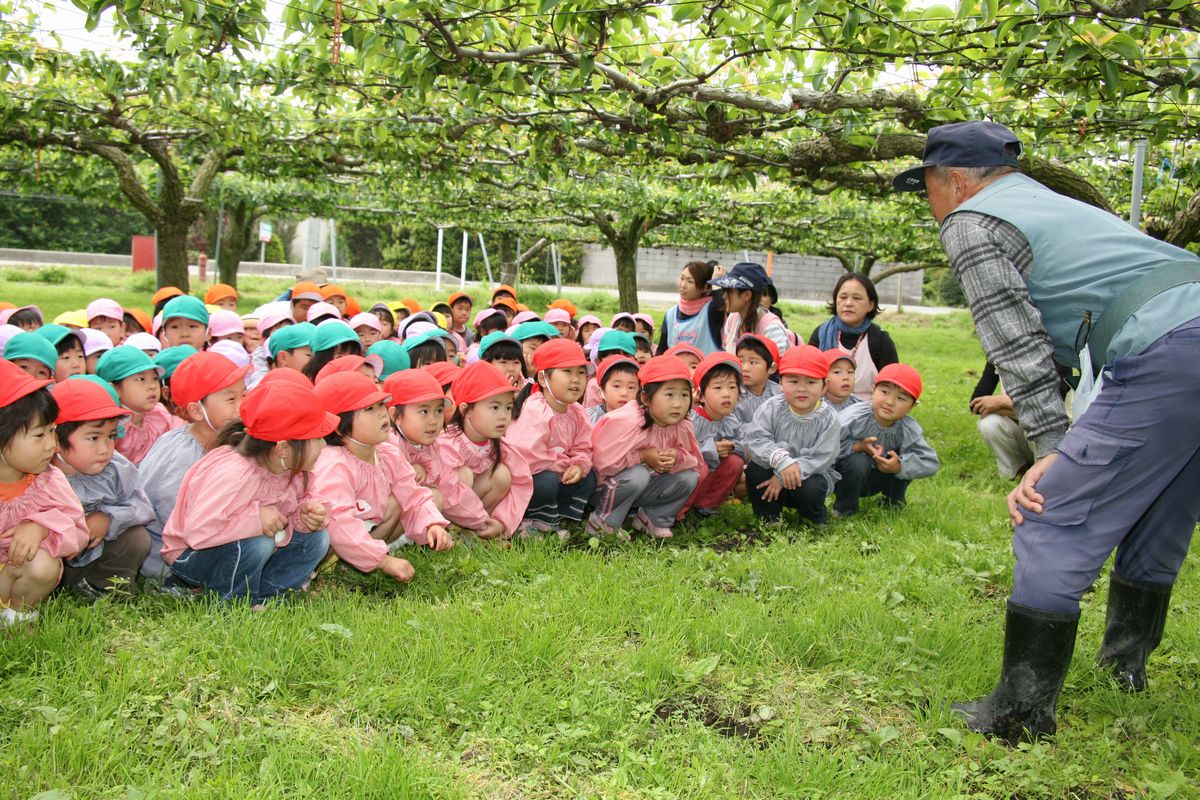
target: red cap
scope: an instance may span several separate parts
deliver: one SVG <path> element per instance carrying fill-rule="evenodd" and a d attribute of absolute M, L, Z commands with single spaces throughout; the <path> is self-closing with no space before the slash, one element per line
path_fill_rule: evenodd
<path fill-rule="evenodd" d="M 121 408 L 115 403 L 107 390 L 94 381 L 77 379 L 60 382 L 50 390 L 58 406 L 57 424 L 86 421 L 116 419 L 130 416 L 130 412 Z"/>
<path fill-rule="evenodd" d="M 886 366 L 880 370 L 875 380 L 875 385 L 884 382 L 893 383 L 912 396 L 915 400 L 919 400 L 923 387 L 923 381 L 918 371 L 912 366 L 901 363 L 895 363 Z"/>
<path fill-rule="evenodd" d="M 778 346 L 775 342 L 768 338 L 757 334 L 746 334 L 738 339 L 738 343 L 735 347 L 735 352 L 742 342 L 748 339 L 754 340 L 764 346 L 770 354 L 772 359 L 772 364 L 779 365 L 781 358 Z"/>
<path fill-rule="evenodd" d="M 391 399 L 390 395 L 379 390 L 371 379 L 357 372 L 340 372 L 320 380 L 314 388 L 315 393 L 322 403 L 326 411 L 335 414 L 362 409 Z"/>
<path fill-rule="evenodd" d="M 32 393 L 53 383 L 53 381 L 47 380 L 43 381 L 34 379 L 10 361 L 0 359 L 0 407 L 7 406 L 20 399 Z"/>
<path fill-rule="evenodd" d="M 289 380 L 277 380 L 267 384 L 265 380 L 246 395 L 241 407 L 240 414 L 249 435 L 261 440 L 273 442 L 322 438 L 335 430 L 339 422 L 338 417 L 327 412 L 311 386 L 302 386 Z M 274 370 L 271 372 L 286 372 L 295 370 Z"/>
<path fill-rule="evenodd" d="M 384 390 L 391 395 L 390 406 L 418 404 L 438 399 L 446 400 L 442 387 L 437 378 L 427 369 L 410 369 L 393 373 L 384 383 Z"/>
<path fill-rule="evenodd" d="M 461 374 L 462 370 L 459 366 L 450 362 L 434 362 L 424 366 L 422 369 L 432 375 L 438 383 L 440 387 L 450 384 Z"/>
<path fill-rule="evenodd" d="M 311 389 L 314 384 L 298 370 L 287 368 L 270 369 L 259 381 L 258 387 L 280 383 L 285 383 Z"/>
<path fill-rule="evenodd" d="M 836 347 L 825 352 L 827 367 L 827 371 L 832 369 L 833 365 L 840 360 L 849 360 L 852 364 L 856 363 L 854 357 L 848 353 Z"/>
<path fill-rule="evenodd" d="M 622 354 L 614 354 L 603 359 L 597 368 L 596 376 L 598 384 L 603 385 L 604 379 L 610 369 L 621 364 L 627 364 L 632 366 L 636 370 L 640 370 L 640 364 L 632 357 Z"/>
<path fill-rule="evenodd" d="M 204 296 L 204 302 L 208 305 L 214 305 L 220 300 L 230 298 L 237 300 L 239 296 L 235 288 L 230 285 L 222 283 L 218 283 L 208 288 Z"/>
<path fill-rule="evenodd" d="M 165 286 L 156 291 L 152 296 L 152 304 L 156 305 L 161 302 L 177 296 L 185 294 L 181 289 L 173 286 Z"/>
<path fill-rule="evenodd" d="M 668 355 L 677 356 L 683 353 L 692 355 L 702 361 L 704 358 L 704 353 L 697 348 L 689 344 L 678 344 L 665 351 L 664 355 Z"/>
<path fill-rule="evenodd" d="M 800 346 L 794 346 L 785 353 L 780 361 L 778 370 L 780 375 L 797 375 L 820 379 L 826 379 L 828 372 L 828 360 L 826 354 L 816 347 L 807 344 Z"/>
<path fill-rule="evenodd" d="M 226 388 L 243 379 L 251 365 L 236 366 L 230 359 L 215 352 L 205 351 L 191 355 L 182 361 L 171 376 L 170 382 L 172 402 L 182 408 L 193 402 L 198 402 L 213 393 Z"/>
<path fill-rule="evenodd" d="M 722 350 L 708 355 L 703 358 L 693 374 L 692 378 L 696 391 L 700 390 L 703 378 L 716 366 L 724 364 L 732 367 L 737 372 L 739 384 L 741 380 L 741 362 L 733 355 Z"/>
<path fill-rule="evenodd" d="M 494 364 L 484 361 L 477 361 L 462 370 L 452 383 L 451 394 L 455 403 L 476 403 L 494 396 L 515 391 L 508 379 Z"/>
<path fill-rule="evenodd" d="M 314 383 L 319 384 L 327 378 L 333 375 L 348 372 L 355 372 L 363 366 L 368 365 L 372 367 L 377 377 L 381 374 L 383 366 L 381 358 L 374 355 L 366 356 L 348 355 L 335 358 L 319 370 Z"/>
<path fill-rule="evenodd" d="M 639 380 L 642 386 L 672 380 L 683 380 L 691 383 L 691 373 L 687 364 L 673 354 L 664 354 L 648 360 L 639 370 Z"/>
<path fill-rule="evenodd" d="M 532 357 L 533 365 L 536 371 L 551 369 L 569 368 L 591 366 L 580 345 L 573 341 L 561 338 L 548 340 L 534 350 Z"/>

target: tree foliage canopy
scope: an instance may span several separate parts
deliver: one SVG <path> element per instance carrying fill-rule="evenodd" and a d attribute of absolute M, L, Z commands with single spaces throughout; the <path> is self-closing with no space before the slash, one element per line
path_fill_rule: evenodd
<path fill-rule="evenodd" d="M 632 304 L 636 275 L 620 251 L 651 241 L 702 244 L 715 241 L 887 260 L 937 259 L 935 234 L 917 200 L 892 196 L 886 179 L 922 154 L 925 130 L 943 122 L 989 117 L 1010 125 L 1027 144 L 1026 170 L 1055 189 L 1118 212 L 1128 192 L 1130 141 L 1148 139 L 1161 180 L 1151 182 L 1145 218 L 1149 232 L 1185 246 L 1200 237 L 1200 162 L 1190 146 L 1200 128 L 1200 13 L 1192 0 L 961 0 L 955 5 L 924 5 L 902 0 L 574 0 L 75 0 L 93 23 L 109 19 L 139 57 L 125 64 L 102 53 L 71 53 L 36 42 L 37 16 L 7 1 L 1 35 L 0 144 L 25 149 L 55 148 L 104 162 L 133 206 L 162 231 L 199 216 L 222 172 L 239 172 L 273 198 L 313 212 L 499 230 L 517 225 L 538 235 L 606 240 L 618 251 L 624 305 Z"/>

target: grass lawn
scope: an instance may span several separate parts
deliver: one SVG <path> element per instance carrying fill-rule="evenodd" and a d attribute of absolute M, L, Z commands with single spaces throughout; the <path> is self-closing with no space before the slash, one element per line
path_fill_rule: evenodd
<path fill-rule="evenodd" d="M 1060 703 L 1058 738 L 1010 750 L 965 731 L 946 710 L 947 703 L 990 691 L 999 669 L 1003 612 L 1013 565 L 1002 498 L 1011 486 L 997 476 L 965 405 L 983 360 L 967 315 L 882 317 L 904 358 L 923 371 L 927 393 L 915 413 L 943 460 L 940 475 L 914 484 L 906 510 L 885 514 L 870 501 L 862 517 L 768 538 L 758 533 L 748 506 L 729 506 L 702 527 L 682 526 L 669 544 L 535 541 L 503 547 L 465 542 L 448 554 L 411 553 L 418 574 L 410 587 L 340 568 L 320 580 L 312 593 L 265 612 L 157 596 L 85 604 L 68 596 L 49 600 L 36 627 L 0 635 L 0 798 L 84 798 L 409 798 L 941 797 L 1064 798 L 1197 797 L 1199 780 L 1200 584 L 1189 561 L 1177 585 L 1164 643 L 1150 663 L 1150 692 L 1140 697 L 1123 696 L 1093 664 L 1102 633 L 1107 577 L 1085 599 L 1076 656 Z M 106 292 L 121 302 L 144 302 L 153 286 L 110 270 L 73 270 L 60 285 L 35 282 L 31 273 L 0 269 L 0 299 L 38 303 L 52 315 Z M 247 279 L 248 306 L 275 294 L 280 282 Z M 821 317 L 816 310 L 788 307 L 790 323 L 805 335 Z M 612 311 L 613 301 L 598 293 L 587 309 Z"/>

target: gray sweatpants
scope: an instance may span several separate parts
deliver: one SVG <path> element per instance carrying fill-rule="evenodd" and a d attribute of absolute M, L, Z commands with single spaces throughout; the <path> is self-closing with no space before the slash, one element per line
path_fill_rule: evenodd
<path fill-rule="evenodd" d="M 645 465 L 639 464 L 600 481 L 592 501 L 596 513 L 609 525 L 620 528 L 634 507 L 639 507 L 656 526 L 672 527 L 677 515 L 695 488 L 698 480 L 698 472 L 687 470 L 673 474 L 656 474 Z"/>

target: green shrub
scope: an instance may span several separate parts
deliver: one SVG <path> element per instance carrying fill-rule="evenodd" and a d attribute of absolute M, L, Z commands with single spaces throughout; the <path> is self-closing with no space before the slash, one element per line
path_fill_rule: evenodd
<path fill-rule="evenodd" d="M 70 279 L 70 275 L 65 269 L 58 267 L 50 267 L 37 270 L 27 278 L 37 282 L 52 285 L 62 285 L 68 283 Z"/>

